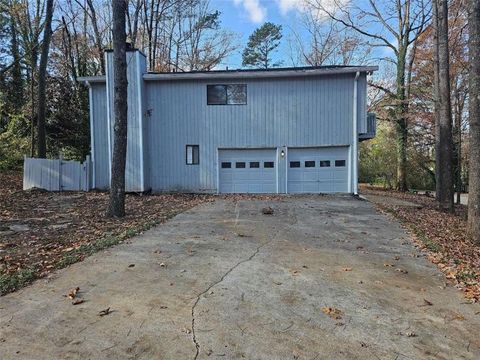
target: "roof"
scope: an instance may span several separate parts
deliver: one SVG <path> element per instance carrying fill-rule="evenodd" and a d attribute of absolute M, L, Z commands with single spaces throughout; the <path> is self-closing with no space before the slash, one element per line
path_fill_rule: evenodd
<path fill-rule="evenodd" d="M 296 77 L 316 76 L 342 74 L 346 74 L 360 72 L 369 73 L 378 70 L 378 66 L 342 66 L 334 65 L 332 66 L 298 67 L 263 69 L 249 69 L 227 70 L 198 71 L 182 72 L 150 72 L 143 75 L 144 80 L 149 81 L 162 80 L 166 81 L 208 79 L 236 79 L 259 78 L 273 78 Z M 78 81 L 89 82 L 105 82 L 105 76 L 94 76 L 92 77 L 84 77 L 78 78 Z"/>

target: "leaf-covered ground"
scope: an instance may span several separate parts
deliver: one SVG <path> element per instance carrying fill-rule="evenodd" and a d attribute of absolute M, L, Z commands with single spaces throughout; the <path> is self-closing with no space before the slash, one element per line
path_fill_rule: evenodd
<path fill-rule="evenodd" d="M 417 245 L 428 253 L 428 259 L 437 265 L 445 274 L 448 279 L 456 282 L 458 288 L 462 290 L 469 301 L 475 302 L 480 300 L 480 247 L 472 243 L 466 236 L 466 207 L 462 205 L 456 206 L 454 215 L 438 211 L 435 200 L 430 197 L 408 193 L 402 193 L 395 191 L 389 191 L 378 188 L 365 186 L 361 188 L 361 193 L 367 196 L 372 195 L 371 199 L 380 210 L 391 215 L 400 221 L 411 234 Z M 406 201 L 414 204 L 417 206 L 409 206 L 401 201 Z"/>
<path fill-rule="evenodd" d="M 109 194 L 98 192 L 75 192 L 53 193 L 38 190 L 22 191 L 21 173 L 0 173 L 0 295 L 17 289 L 37 278 L 44 277 L 53 270 L 81 260 L 86 256 L 97 251 L 116 244 L 202 202 L 213 201 L 213 197 L 206 195 L 176 194 L 144 195 L 127 195 L 126 208 L 127 216 L 122 219 L 109 219 L 104 216 Z"/>

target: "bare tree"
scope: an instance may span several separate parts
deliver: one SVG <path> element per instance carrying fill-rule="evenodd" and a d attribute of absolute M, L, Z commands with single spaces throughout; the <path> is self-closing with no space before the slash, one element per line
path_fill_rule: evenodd
<path fill-rule="evenodd" d="M 422 33 L 430 18 L 430 10 L 427 0 L 407 0 L 403 1 L 393 0 L 385 0 L 382 4 L 373 0 L 367 0 L 365 6 L 359 5 L 357 1 L 349 3 L 342 0 L 331 0 L 335 6 L 325 6 L 323 0 L 306 0 L 310 5 L 322 11 L 332 19 L 346 27 L 369 39 L 370 46 L 390 49 L 394 56 L 391 60 L 396 65 L 396 87 L 393 98 L 395 110 L 394 115 L 395 121 L 397 148 L 397 188 L 402 191 L 407 191 L 407 143 L 408 133 L 407 129 L 408 119 L 408 78 L 407 73 L 408 65 L 407 60 L 410 52 L 415 42 Z"/>
<path fill-rule="evenodd" d="M 113 55 L 114 77 L 114 136 L 111 175 L 110 198 L 107 212 L 107 216 L 112 217 L 123 217 L 125 214 L 125 177 L 127 142 L 127 69 L 126 54 L 126 19 L 127 5 L 126 0 L 116 0 L 112 2 L 113 14 Z"/>
<path fill-rule="evenodd" d="M 468 0 L 468 7 L 469 50 L 469 61 L 470 65 L 469 74 L 469 91 L 470 95 L 469 104 L 470 139 L 469 178 L 468 220 L 467 230 L 470 236 L 476 244 L 480 245 L 480 94 L 480 2 L 477 0 Z"/>
<path fill-rule="evenodd" d="M 307 36 L 302 36 L 296 31 L 292 29 L 294 44 L 293 51 L 301 56 L 300 62 L 313 66 L 320 66 L 329 64 L 342 65 L 348 65 L 354 63 L 363 63 L 369 55 L 371 49 L 355 31 L 345 27 L 341 24 L 334 20 L 321 18 L 318 14 L 318 9 L 316 9 L 306 6 L 300 18 L 300 26 Z"/>
<path fill-rule="evenodd" d="M 435 73 L 435 114 L 436 134 L 435 138 L 436 160 L 436 194 L 440 209 L 446 211 L 453 212 L 453 170 L 452 151 L 453 147 L 452 136 L 452 119 L 450 93 L 449 43 L 448 38 L 448 5 L 447 0 L 433 0 L 433 20 L 435 32 L 435 64 L 434 69 Z"/>
<path fill-rule="evenodd" d="M 46 0 L 46 7 L 45 22 L 43 32 L 44 32 L 41 56 L 38 75 L 38 100 L 37 123 L 37 156 L 40 158 L 46 158 L 46 132 L 45 127 L 46 119 L 45 121 L 46 113 L 46 83 L 47 67 L 50 45 L 51 34 L 52 32 L 51 26 L 53 14 L 53 0 Z"/>

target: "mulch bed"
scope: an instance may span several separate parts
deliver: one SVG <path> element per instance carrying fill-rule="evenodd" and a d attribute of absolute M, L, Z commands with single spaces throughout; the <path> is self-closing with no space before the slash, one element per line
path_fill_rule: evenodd
<path fill-rule="evenodd" d="M 71 192 L 55 193 L 38 190 L 22 191 L 22 179 L 20 173 L 0 173 L 0 248 L 0 295 L 7 293 L 27 284 L 33 280 L 48 275 L 51 271 L 81 260 L 89 254 L 120 242 L 203 202 L 213 201 L 214 197 L 209 195 L 175 194 L 143 195 L 127 195 L 126 206 L 126 216 L 121 219 L 105 218 L 105 212 L 109 194 L 101 192 Z"/>
<path fill-rule="evenodd" d="M 462 205 L 456 205 L 454 214 L 446 213 L 438 210 L 435 199 L 427 196 L 381 189 L 376 187 L 362 186 L 361 193 L 367 195 L 378 195 L 408 201 L 420 205 L 416 207 L 399 205 L 393 202 L 384 201 L 375 203 L 377 207 L 382 211 L 387 213 L 398 219 L 411 234 L 417 246 L 428 253 L 428 259 L 439 267 L 445 274 L 447 278 L 455 282 L 457 287 L 463 291 L 466 298 L 472 302 L 480 301 L 480 247 L 471 242 L 466 235 L 466 223 L 467 207 Z"/>

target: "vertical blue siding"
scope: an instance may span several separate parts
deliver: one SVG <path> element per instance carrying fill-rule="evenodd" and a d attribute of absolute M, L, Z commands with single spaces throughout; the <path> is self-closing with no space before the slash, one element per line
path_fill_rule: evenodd
<path fill-rule="evenodd" d="M 127 153 L 125 174 L 126 188 L 127 191 L 140 192 L 148 190 L 145 179 L 149 172 L 145 168 L 145 152 L 148 145 L 143 136 L 146 130 L 144 123 L 144 87 L 143 75 L 146 71 L 146 64 L 145 57 L 137 51 L 127 51 L 127 71 L 128 91 L 126 100 L 128 104 L 127 123 Z M 110 153 L 113 152 L 114 101 L 113 96 L 113 80 L 114 76 L 113 59 L 113 52 L 107 52 L 106 55 L 107 72 L 106 81 L 109 91 L 107 92 L 108 100 L 110 124 L 109 132 L 110 146 Z"/>
<path fill-rule="evenodd" d="M 109 165 L 109 154 L 108 147 L 109 147 L 108 134 L 107 100 L 105 83 L 93 83 L 90 85 L 92 94 L 91 99 L 92 103 L 90 105 L 93 117 L 92 122 L 93 126 L 92 130 L 92 156 L 95 180 L 95 187 L 98 189 L 108 189 L 110 184 Z"/>
<path fill-rule="evenodd" d="M 150 186 L 156 191 L 197 191 L 214 192 L 217 187 L 217 148 L 299 147 L 341 145 L 348 145 L 352 142 L 353 86 L 354 74 L 330 76 L 268 79 L 243 79 L 213 82 L 204 80 L 186 81 L 154 81 L 146 82 L 146 109 L 152 110 L 146 120 L 148 148 L 146 162 L 150 164 L 149 179 Z M 247 83 L 247 105 L 235 105 L 207 106 L 206 85 L 213 83 Z M 186 144 L 198 144 L 200 148 L 200 165 L 186 165 L 185 158 Z M 359 84 L 359 96 L 364 90 L 364 86 Z"/>

